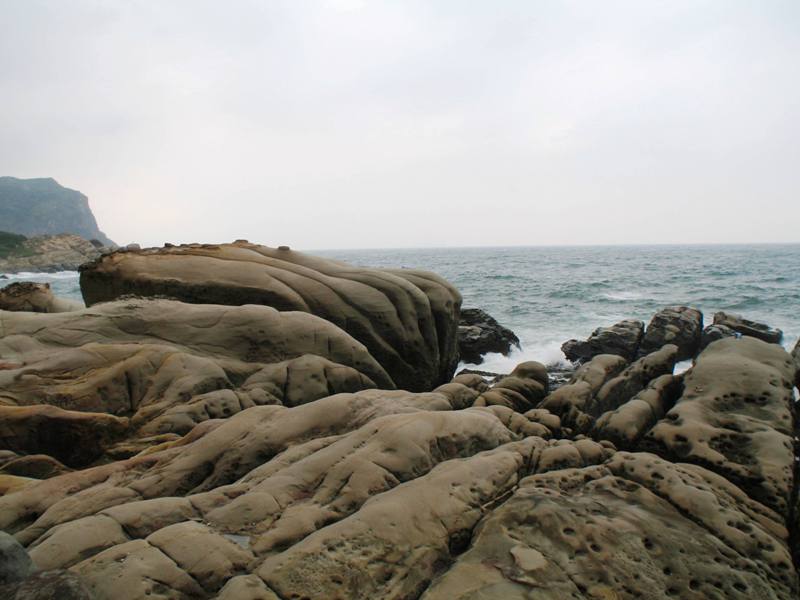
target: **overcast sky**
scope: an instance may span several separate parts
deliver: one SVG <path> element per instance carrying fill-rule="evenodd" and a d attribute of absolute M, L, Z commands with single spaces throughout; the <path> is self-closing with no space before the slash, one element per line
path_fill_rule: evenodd
<path fill-rule="evenodd" d="M 102 229 L 118 243 L 215 242 L 244 238 L 270 245 L 317 248 L 640 243 L 799 242 L 800 231 L 800 3 L 796 0 L 535 1 L 185 0 L 0 0 L 0 176 L 49 177 L 87 194 Z"/>

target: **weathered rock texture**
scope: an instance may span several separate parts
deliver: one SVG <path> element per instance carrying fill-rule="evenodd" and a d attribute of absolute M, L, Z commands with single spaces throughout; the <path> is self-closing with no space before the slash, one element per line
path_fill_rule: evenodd
<path fill-rule="evenodd" d="M 667 415 L 645 437 L 640 446 L 671 460 L 698 464 L 718 473 L 737 485 L 751 497 L 785 517 L 789 515 L 789 502 L 794 485 L 794 405 L 792 393 L 794 366 L 790 357 L 780 346 L 749 337 L 724 339 L 713 343 L 700 354 L 693 369 L 686 374 L 683 395 Z"/>
<path fill-rule="evenodd" d="M 699 352 L 703 328 L 703 314 L 698 310 L 684 306 L 666 307 L 657 313 L 656 313 L 648 325 L 638 351 L 638 356 L 644 356 L 659 349 L 666 344 L 674 344 L 678 349 L 677 361 L 682 361 L 692 358 Z"/>
<path fill-rule="evenodd" d="M 333 325 L 308 313 L 282 312 L 263 306 L 190 305 L 174 301 L 134 299 L 103 304 L 76 312 L 55 314 L 0 312 L 0 412 L 0 446 L 18 452 L 48 454 L 72 467 L 85 466 L 109 451 L 118 458 L 176 438 L 204 420 L 229 416 L 254 405 L 275 404 L 295 405 L 340 392 L 393 387 L 391 379 L 361 344 Z M 125 439 L 129 443 L 111 448 Z"/>
<path fill-rule="evenodd" d="M 460 320 L 458 330 L 458 346 L 461 360 L 468 363 L 479 364 L 483 363 L 483 355 L 490 353 L 500 353 L 507 357 L 514 347 L 520 348 L 520 341 L 513 331 L 502 326 L 496 320 L 483 310 L 474 308 L 461 309 Z"/>
<path fill-rule="evenodd" d="M 745 495 L 735 485 L 697 466 L 668 463 L 650 454 L 620 452 L 601 465 L 539 474 L 522 479 L 511 498 L 480 523 L 473 535 L 471 546 L 421 595 L 422 600 L 502 598 L 507 600 L 570 598 L 725 599 L 794 598 L 799 590 L 786 545 L 786 531 L 776 515 Z"/>
<path fill-rule="evenodd" d="M 714 315 L 713 324 L 719 326 L 724 326 L 737 332 L 742 335 L 756 338 L 769 343 L 780 344 L 783 337 L 782 330 L 773 328 L 765 324 L 749 320 L 741 316 L 723 312 L 719 312 Z"/>
<path fill-rule="evenodd" d="M 0 229 L 11 232 L 28 236 L 35 235 L 68 233 L 78 235 L 88 240 L 95 239 L 109 246 L 114 244 L 99 229 L 89 205 L 87 197 L 80 192 L 63 187 L 51 178 L 21 179 L 5 176 L 0 178 Z"/>
<path fill-rule="evenodd" d="M 95 259 L 101 255 L 103 251 L 108 251 L 102 246 L 98 246 L 84 238 L 71 234 L 53 235 L 32 237 L 25 240 L 12 250 L 0 257 L 0 272 L 12 273 L 33 271 L 38 272 L 55 272 L 68 270 L 73 271 L 78 269 L 82 264 Z"/>
<path fill-rule="evenodd" d="M 417 391 L 427 390 L 450 380 L 458 362 L 457 331 L 461 299 L 460 294 L 442 278 L 428 272 L 403 269 L 368 269 L 313 257 L 286 249 L 276 249 L 243 242 L 233 244 L 176 246 L 136 251 L 120 251 L 107 255 L 81 268 L 81 287 L 87 306 L 128 294 L 172 297 L 185 302 L 233 305 L 257 304 L 270 306 L 282 311 L 303 311 L 323 318 L 344 330 L 366 346 L 370 353 L 388 372 L 397 387 Z"/>
<path fill-rule="evenodd" d="M 596 329 L 587 340 L 583 341 L 572 339 L 564 343 L 561 348 L 567 359 L 573 362 L 586 362 L 601 354 L 611 354 L 620 356 L 628 360 L 632 360 L 636 357 L 644 332 L 644 323 L 637 320 L 624 320 L 610 327 L 601 327 Z"/>
<path fill-rule="evenodd" d="M 100 261 L 89 270 L 110 268 L 109 285 L 125 280 L 129 258 L 158 275 L 152 294 L 168 291 L 175 261 L 187 261 L 196 277 L 207 267 L 206 280 L 177 281 L 174 290 L 242 294 L 246 284 L 286 306 L 190 303 L 164 299 L 125 298 L 69 313 L 0 312 L 0 528 L 16 538 L 0 537 L 0 551 L 23 566 L 0 591 L 0 597 L 128 600 L 196 598 L 283 600 L 653 598 L 793 600 L 800 594 L 790 532 L 797 520 L 793 452 L 795 363 L 781 347 L 749 337 L 712 342 L 684 376 L 671 374 L 682 349 L 666 341 L 670 320 L 662 327 L 654 351 L 634 361 L 603 353 L 580 365 L 567 384 L 553 391 L 546 367 L 529 361 L 489 383 L 478 374 L 463 374 L 426 392 L 394 389 L 399 366 L 389 373 L 366 344 L 317 314 L 333 315 L 396 357 L 403 339 L 413 346 L 417 361 L 440 347 L 441 315 L 457 316 L 458 294 L 430 275 L 359 270 L 293 255 L 287 262 L 273 256 L 292 252 L 241 245 L 121 253 Z M 233 286 L 217 262 L 231 263 Z M 245 260 L 239 254 L 266 256 L 265 262 Z M 305 305 L 302 311 L 288 311 L 290 301 Z"/>
<path fill-rule="evenodd" d="M 0 310 L 52 313 L 57 312 L 69 312 L 82 309 L 83 305 L 77 302 L 55 297 L 48 283 L 16 282 L 0 289 Z"/>

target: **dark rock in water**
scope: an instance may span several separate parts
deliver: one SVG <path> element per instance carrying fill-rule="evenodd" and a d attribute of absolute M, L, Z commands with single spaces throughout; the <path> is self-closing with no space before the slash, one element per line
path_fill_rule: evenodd
<path fill-rule="evenodd" d="M 5 532 L 0 531 L 0 586 L 22 580 L 35 571 L 34 564 L 23 546 L 12 536 Z"/>
<path fill-rule="evenodd" d="M 742 334 L 740 334 L 726 325 L 717 325 L 713 324 L 706 327 L 703 331 L 701 338 L 700 351 L 704 350 L 709 344 L 717 340 L 730 337 L 738 337 Z"/>
<path fill-rule="evenodd" d="M 609 327 L 601 327 L 595 330 L 587 340 L 581 341 L 573 339 L 566 342 L 562 345 L 561 349 L 569 361 L 584 363 L 601 354 L 611 354 L 620 356 L 629 361 L 635 358 L 644 333 L 644 322 L 637 320 L 624 320 Z"/>
<path fill-rule="evenodd" d="M 78 576 L 66 570 L 60 569 L 36 573 L 22 581 L 15 584 L 0 588 L 0 595 L 9 600 L 92 600 L 93 596 Z"/>
<path fill-rule="evenodd" d="M 100 231 L 85 195 L 77 191 L 63 187 L 52 178 L 22 179 L 7 177 L 0 177 L 0 222 L 3 230 L 28 236 L 49 235 L 67 233 L 77 235 L 87 239 L 98 239 L 103 245 L 110 246 L 114 243 Z"/>
<path fill-rule="evenodd" d="M 794 360 L 796 368 L 796 376 L 795 383 L 798 388 L 800 388 L 800 338 L 794 348 L 792 352 L 792 356 Z"/>
<path fill-rule="evenodd" d="M 83 307 L 79 302 L 57 298 L 52 292 L 49 283 L 16 282 L 0 289 L 0 310 L 47 313 L 68 312 L 79 310 Z"/>
<path fill-rule="evenodd" d="M 684 306 L 674 306 L 665 308 L 655 314 L 647 327 L 638 352 L 639 357 L 645 356 L 659 349 L 666 344 L 675 344 L 678 349 L 677 361 L 691 359 L 699 352 L 703 327 L 703 315 L 699 310 Z"/>
<path fill-rule="evenodd" d="M 773 328 L 765 324 L 749 320 L 737 315 L 723 312 L 719 312 L 714 315 L 714 325 L 723 325 L 745 336 L 753 337 L 769 343 L 780 344 L 783 337 L 783 332 L 779 329 Z"/>
<path fill-rule="evenodd" d="M 83 295 L 88 306 L 130 294 L 151 297 L 161 295 L 196 304 L 271 306 L 280 311 L 299 311 L 323 318 L 358 340 L 389 374 L 397 387 L 414 391 L 427 391 L 451 380 L 458 362 L 457 330 L 461 301 L 460 293 L 446 280 L 430 272 L 407 269 L 377 269 L 358 267 L 297 252 L 240 242 L 232 244 L 195 244 L 166 248 L 124 251 L 105 255 L 81 268 L 80 281 Z"/>
<path fill-rule="evenodd" d="M 512 350 L 513 346 L 520 348 L 520 343 L 518 338 L 511 330 L 500 325 L 496 320 L 483 310 L 474 308 L 467 308 L 461 310 L 458 332 L 458 343 L 461 360 L 468 363 L 479 364 L 483 362 L 483 355 L 489 353 L 500 353 L 507 357 Z"/>

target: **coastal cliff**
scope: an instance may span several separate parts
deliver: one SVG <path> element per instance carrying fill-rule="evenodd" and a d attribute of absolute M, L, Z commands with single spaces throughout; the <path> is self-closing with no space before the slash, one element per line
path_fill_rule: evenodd
<path fill-rule="evenodd" d="M 0 273 L 76 271 L 83 263 L 99 258 L 104 251 L 111 251 L 96 241 L 91 242 L 77 235 L 70 234 L 48 235 L 28 238 L 24 236 L 0 231 Z"/>
<path fill-rule="evenodd" d="M 99 228 L 86 196 L 78 191 L 63 187 L 51 178 L 21 179 L 4 175 L 0 180 L 0 230 L 27 236 L 51 235 L 64 233 L 77 235 L 89 240 L 97 240 L 104 246 L 115 245 Z"/>

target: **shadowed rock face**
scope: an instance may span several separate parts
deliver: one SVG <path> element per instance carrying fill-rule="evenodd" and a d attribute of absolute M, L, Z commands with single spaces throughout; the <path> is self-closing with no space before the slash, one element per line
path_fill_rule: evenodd
<path fill-rule="evenodd" d="M 460 294 L 442 278 L 424 271 L 361 268 L 284 249 L 275 249 L 244 242 L 220 245 L 194 245 L 134 251 L 120 251 L 100 258 L 81 268 L 81 287 L 87 306 L 128 294 L 171 297 L 185 302 L 233 305 L 257 304 L 271 306 L 281 311 L 301 311 L 314 314 L 336 325 L 361 342 L 390 375 L 396 386 L 422 392 L 449 381 L 458 362 L 457 331 L 461 299 Z"/>

